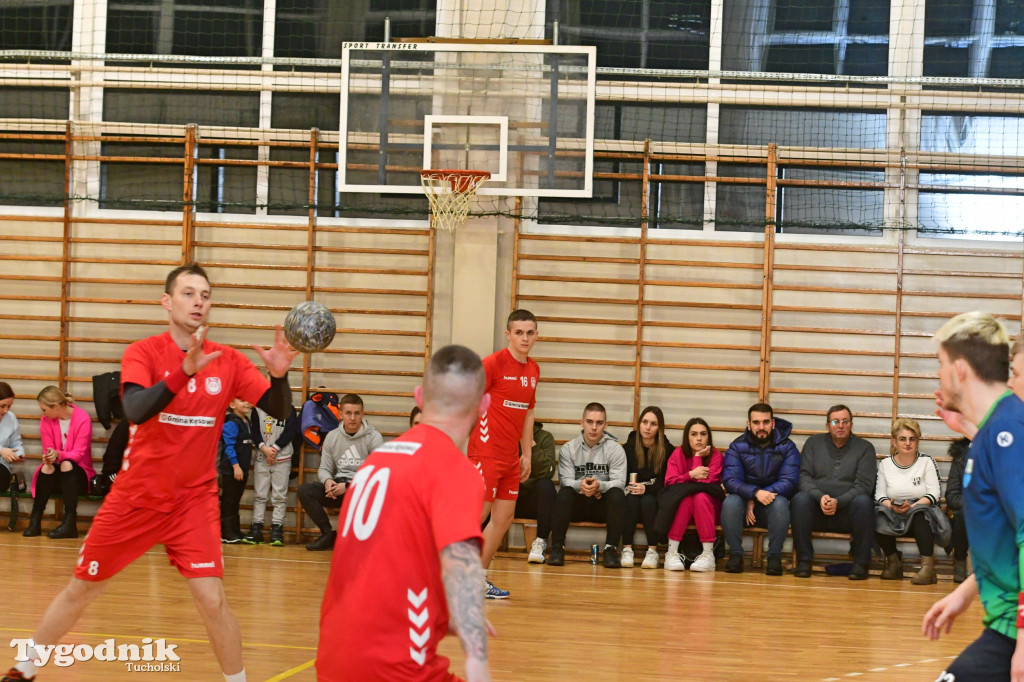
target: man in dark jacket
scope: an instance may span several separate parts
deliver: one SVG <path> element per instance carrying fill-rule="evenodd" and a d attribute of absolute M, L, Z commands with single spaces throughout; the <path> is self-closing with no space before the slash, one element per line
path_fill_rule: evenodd
<path fill-rule="evenodd" d="M 747 427 L 743 434 L 734 440 L 724 455 L 723 484 L 729 494 L 723 503 L 721 523 L 729 553 L 726 573 L 739 573 L 743 571 L 742 531 L 746 524 L 768 529 L 769 543 L 766 570 L 767 575 L 782 575 L 781 552 L 790 524 L 790 499 L 796 491 L 800 472 L 800 453 L 789 437 L 793 425 L 786 420 L 774 418 L 772 407 L 765 403 L 756 403 L 748 409 Z"/>
<path fill-rule="evenodd" d="M 952 532 L 952 551 L 954 563 L 953 579 L 955 584 L 959 584 L 965 581 L 968 575 L 967 566 L 967 557 L 969 546 L 963 511 L 963 481 L 967 457 L 966 457 L 970 442 L 967 438 L 961 438 L 949 444 L 947 455 L 951 457 L 951 462 L 945 495 L 947 509 L 951 516 Z"/>
<path fill-rule="evenodd" d="M 875 486 L 877 461 L 873 445 L 852 433 L 853 421 L 852 412 L 844 405 L 833 405 L 826 413 L 827 433 L 815 434 L 806 441 L 801 455 L 800 490 L 792 500 L 792 533 L 797 559 L 794 575 L 803 578 L 810 577 L 813 558 L 812 531 L 851 533 L 854 564 L 848 577 L 852 580 L 867 579 L 874 537 L 875 519 L 873 496 Z"/>

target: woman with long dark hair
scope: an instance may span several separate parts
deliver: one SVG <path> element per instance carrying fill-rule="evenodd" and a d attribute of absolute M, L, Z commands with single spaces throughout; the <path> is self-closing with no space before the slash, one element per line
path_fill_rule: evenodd
<path fill-rule="evenodd" d="M 654 529 L 657 510 L 658 494 L 664 484 L 668 455 L 673 449 L 665 435 L 665 421 L 663 411 L 658 406 L 647 406 L 640 414 L 635 428 L 628 436 L 624 447 L 627 458 L 626 512 L 625 517 L 621 563 L 622 567 L 631 567 L 635 564 L 632 544 L 638 517 L 642 519 L 648 548 L 641 568 L 658 568 L 659 556 L 657 549 L 658 536 Z"/>
<path fill-rule="evenodd" d="M 689 420 L 684 427 L 683 443 L 669 458 L 665 480 L 665 492 L 660 500 L 659 527 L 667 520 L 672 519 L 667 534 L 669 546 L 664 567 L 668 570 L 685 570 L 685 565 L 679 551 L 679 545 L 691 520 L 695 523 L 703 550 L 690 567 L 693 572 L 713 572 L 716 566 L 713 548 L 724 495 L 722 487 L 723 453 L 714 447 L 712 433 L 706 421 L 698 417 Z"/>

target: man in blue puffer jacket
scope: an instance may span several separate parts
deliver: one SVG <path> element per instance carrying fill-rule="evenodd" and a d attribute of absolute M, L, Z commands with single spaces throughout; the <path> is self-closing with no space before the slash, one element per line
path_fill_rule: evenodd
<path fill-rule="evenodd" d="M 782 548 L 790 525 L 790 498 L 797 492 L 800 472 L 800 452 L 789 436 L 793 425 L 787 420 L 774 418 L 772 407 L 765 403 L 757 403 L 748 408 L 747 430 L 730 444 L 724 459 L 723 482 L 728 494 L 723 504 L 721 523 L 729 553 L 726 573 L 739 573 L 743 571 L 742 531 L 746 524 L 768 529 L 769 547 L 765 571 L 767 575 L 782 575 Z"/>

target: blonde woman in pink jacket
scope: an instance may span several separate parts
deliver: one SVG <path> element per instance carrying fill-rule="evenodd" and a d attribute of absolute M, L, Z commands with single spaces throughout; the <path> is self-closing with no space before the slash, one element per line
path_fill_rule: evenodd
<path fill-rule="evenodd" d="M 85 410 L 75 405 L 72 397 L 54 386 L 47 386 L 36 396 L 43 416 L 40 421 L 40 434 L 43 451 L 43 462 L 34 472 L 32 484 L 33 507 L 28 528 L 23 533 L 26 538 L 41 535 L 41 519 L 50 496 L 58 492 L 64 500 L 65 512 L 62 523 L 48 534 L 49 538 L 78 538 L 76 521 L 78 496 L 87 493 L 89 480 L 96 474 L 92 464 L 91 441 L 91 419 Z"/>

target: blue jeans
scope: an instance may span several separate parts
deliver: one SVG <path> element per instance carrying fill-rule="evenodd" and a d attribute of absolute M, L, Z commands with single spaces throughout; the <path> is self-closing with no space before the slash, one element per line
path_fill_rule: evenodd
<path fill-rule="evenodd" d="M 766 506 L 755 500 L 754 504 L 755 526 L 768 529 L 769 546 L 768 555 L 781 555 L 783 546 L 790 524 L 790 499 L 778 494 L 770 505 Z M 747 501 L 739 495 L 729 494 L 723 502 L 721 520 L 724 537 L 730 554 L 742 554 L 742 532 L 746 525 L 745 521 Z"/>

